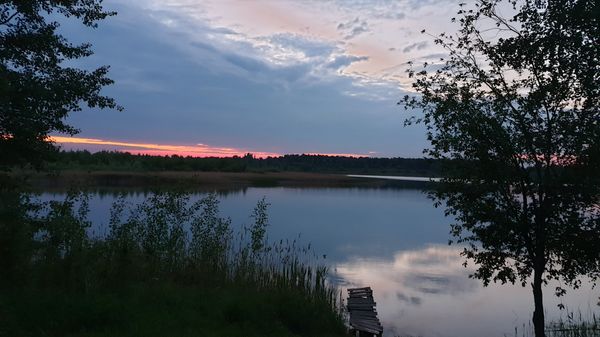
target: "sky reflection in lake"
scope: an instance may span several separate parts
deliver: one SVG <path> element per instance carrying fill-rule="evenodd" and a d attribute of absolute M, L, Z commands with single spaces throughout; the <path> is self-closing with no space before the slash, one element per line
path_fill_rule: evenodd
<path fill-rule="evenodd" d="M 533 310 L 533 301 L 530 287 L 494 284 L 484 288 L 480 281 L 467 278 L 472 268 L 466 268 L 462 265 L 463 259 L 459 256 L 460 248 L 443 245 L 428 245 L 420 249 L 399 251 L 390 259 L 357 259 L 335 266 L 336 279 L 340 280 L 344 288 L 351 287 L 371 286 L 374 290 L 374 294 L 380 319 L 385 329 L 390 335 L 433 336 L 513 336 L 515 326 L 521 331 L 523 324 L 527 324 Z M 585 316 L 598 309 L 595 305 L 599 291 L 592 291 L 588 285 L 576 291 L 572 290 L 561 301 L 572 310 L 581 310 Z M 562 314 L 557 308 L 559 300 L 552 295 L 552 291 L 557 284 L 552 282 L 545 289 L 546 318 L 557 319 Z"/>
<path fill-rule="evenodd" d="M 379 313 L 387 337 L 396 335 L 466 337 L 514 335 L 514 328 L 527 324 L 533 311 L 530 287 L 491 285 L 485 289 L 479 281 L 468 278 L 469 270 L 462 266 L 463 259 L 459 255 L 460 247 L 447 245 L 450 220 L 444 217 L 441 209 L 436 209 L 422 191 L 414 189 L 314 188 L 309 189 L 287 188 L 248 188 L 221 194 L 221 214 L 231 217 L 234 225 L 239 226 L 251 221 L 249 216 L 257 201 L 264 196 L 271 205 L 269 209 L 270 225 L 268 232 L 271 240 L 300 237 L 304 243 L 310 242 L 316 253 L 327 255 L 326 262 L 331 266 L 332 280 L 343 286 L 369 286 L 373 287 Z M 587 288 L 569 292 L 561 301 L 572 310 L 580 310 L 585 314 L 600 311 L 596 305 L 600 291 Z M 110 206 L 116 196 L 93 194 L 90 203 L 90 216 L 96 233 L 106 233 Z M 560 313 L 556 305 L 560 302 L 552 295 L 555 284 L 550 284 L 545 288 L 547 317 L 556 318 Z M 144 199 L 143 193 L 129 193 L 127 199 L 135 203 Z M 64 197 L 60 195 L 44 194 L 41 198 L 46 200 Z M 193 199 L 201 198 L 206 193 L 198 193 Z"/>

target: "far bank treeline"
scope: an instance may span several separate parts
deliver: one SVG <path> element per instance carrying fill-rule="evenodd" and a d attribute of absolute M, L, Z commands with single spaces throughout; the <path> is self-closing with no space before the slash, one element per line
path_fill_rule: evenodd
<path fill-rule="evenodd" d="M 237 156 L 224 158 L 213 157 L 203 158 L 177 156 L 179 155 L 165 156 L 139 155 L 125 152 L 107 151 L 92 153 L 88 151 L 59 151 L 47 165 L 50 170 L 124 171 L 206 171 L 235 172 L 305 172 L 328 173 L 363 174 L 378 174 L 424 176 L 432 177 L 440 175 L 442 164 L 440 160 L 408 158 L 381 158 L 332 156 L 318 155 L 286 155 L 279 157 L 257 158 L 249 153 L 242 157 Z"/>

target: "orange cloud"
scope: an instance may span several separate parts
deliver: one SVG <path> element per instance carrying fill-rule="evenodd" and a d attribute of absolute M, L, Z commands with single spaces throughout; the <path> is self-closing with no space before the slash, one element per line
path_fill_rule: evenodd
<path fill-rule="evenodd" d="M 215 147 L 200 143 L 193 145 L 172 145 L 148 143 L 140 143 L 77 137 L 50 136 L 49 140 L 62 145 L 69 144 L 87 145 L 101 148 L 107 150 L 113 150 L 127 152 L 135 154 L 143 154 L 161 156 L 166 156 L 175 155 L 197 157 L 223 157 L 242 156 L 247 153 L 251 153 L 256 157 L 261 158 L 282 156 L 281 154 L 270 152 L 254 151 L 243 149 L 224 147 Z M 304 153 L 308 155 L 340 156 L 351 157 L 369 157 L 369 155 L 348 153 L 318 153 Z"/>
<path fill-rule="evenodd" d="M 112 147 L 113 150 L 122 151 L 138 154 L 161 155 L 159 156 L 176 155 L 198 157 L 223 157 L 242 156 L 247 153 L 251 153 L 256 157 L 277 157 L 281 154 L 269 152 L 251 151 L 244 149 L 240 149 L 221 147 L 213 147 L 205 144 L 189 145 L 171 145 L 147 143 L 140 143 L 116 141 L 89 138 L 71 137 L 51 136 L 50 140 L 59 144 L 71 144 L 88 145 L 108 147 Z"/>

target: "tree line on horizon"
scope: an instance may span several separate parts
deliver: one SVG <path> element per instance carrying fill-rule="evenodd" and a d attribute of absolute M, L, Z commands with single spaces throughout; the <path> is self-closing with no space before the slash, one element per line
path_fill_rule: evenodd
<path fill-rule="evenodd" d="M 258 158 L 249 153 L 244 156 L 222 157 L 196 157 L 175 155 L 167 156 L 159 156 L 113 151 L 102 151 L 93 153 L 86 150 L 62 151 L 55 154 L 54 159 L 46 164 L 50 170 L 88 170 L 149 171 L 210 171 L 233 172 L 301 172 L 330 173 L 385 174 L 427 176 L 440 176 L 442 164 L 440 160 L 420 158 L 385 158 L 355 157 L 297 154 L 292 154 L 276 157 Z"/>

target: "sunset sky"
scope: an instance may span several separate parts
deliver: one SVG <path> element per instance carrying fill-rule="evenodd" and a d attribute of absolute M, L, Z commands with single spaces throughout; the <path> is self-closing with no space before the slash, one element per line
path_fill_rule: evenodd
<path fill-rule="evenodd" d="M 358 1 L 283 1 L 105 0 L 105 8 L 120 13 L 104 21 L 94 31 L 66 20 L 61 29 L 74 42 L 91 42 L 96 53 L 92 57 L 75 62 L 77 66 L 90 67 L 107 64 L 111 66 L 110 76 L 116 83 L 103 91 L 125 107 L 125 111 L 89 110 L 72 113 L 68 121 L 82 131 L 73 139 L 55 138 L 64 148 L 117 149 L 140 153 L 202 155 L 230 155 L 248 152 L 264 155 L 291 153 L 311 153 L 419 157 L 426 144 L 423 127 L 403 127 L 403 120 L 408 114 L 395 103 L 411 88 L 405 74 L 407 61 L 437 61 L 442 51 L 421 30 L 426 29 L 433 34 L 454 31 L 450 19 L 457 9 L 459 2 L 442 0 Z"/>

